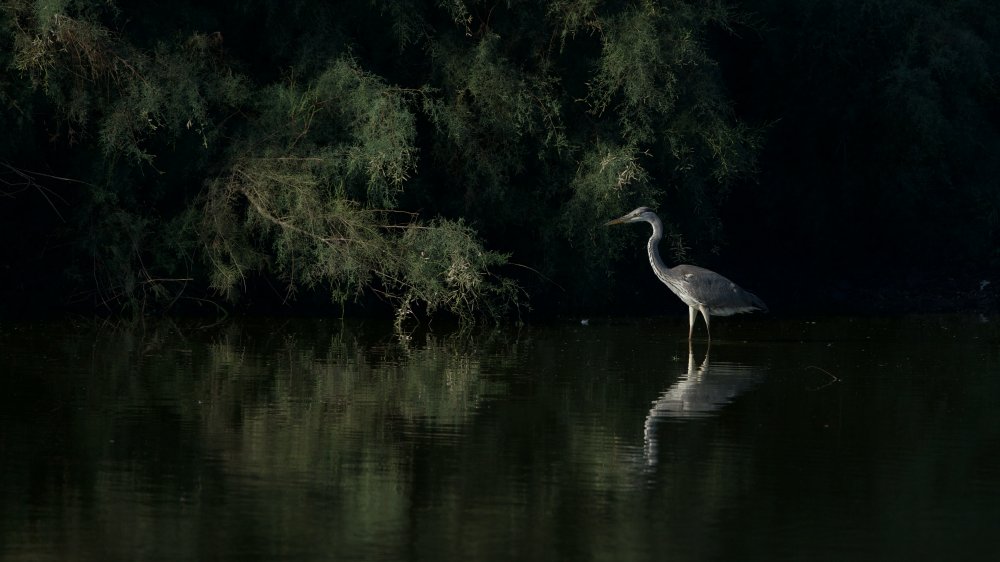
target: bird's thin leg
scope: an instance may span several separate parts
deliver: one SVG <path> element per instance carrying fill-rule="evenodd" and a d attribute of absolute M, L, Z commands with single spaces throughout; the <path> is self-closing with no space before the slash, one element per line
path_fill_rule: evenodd
<path fill-rule="evenodd" d="M 705 307 L 701 307 L 700 310 L 706 325 L 706 329 L 709 343 L 711 342 L 710 325 L 710 315 Z"/>
<path fill-rule="evenodd" d="M 689 343 L 693 336 L 693 328 L 696 320 L 697 314 L 697 309 L 693 307 L 689 307 Z"/>

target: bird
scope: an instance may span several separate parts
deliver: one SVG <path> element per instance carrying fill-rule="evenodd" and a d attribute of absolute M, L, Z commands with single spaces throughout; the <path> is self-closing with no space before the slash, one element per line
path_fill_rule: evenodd
<path fill-rule="evenodd" d="M 710 316 L 723 316 L 756 311 L 768 312 L 766 304 L 757 296 L 743 289 L 727 278 L 713 271 L 696 266 L 683 264 L 668 268 L 660 257 L 659 244 L 663 236 L 663 225 L 657 214 L 647 207 L 640 207 L 620 217 L 607 222 L 604 226 L 642 222 L 647 222 L 652 226 L 653 232 L 647 243 L 648 256 L 654 273 L 667 287 L 689 307 L 689 344 L 691 341 L 698 312 L 703 316 L 709 341 L 711 343 Z"/>

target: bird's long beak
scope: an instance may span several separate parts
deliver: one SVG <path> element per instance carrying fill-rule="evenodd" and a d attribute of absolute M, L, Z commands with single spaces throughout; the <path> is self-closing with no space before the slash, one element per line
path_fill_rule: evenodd
<path fill-rule="evenodd" d="M 613 225 L 620 224 L 627 222 L 625 216 L 624 216 L 612 220 L 605 223 L 604 226 L 609 226 Z"/>

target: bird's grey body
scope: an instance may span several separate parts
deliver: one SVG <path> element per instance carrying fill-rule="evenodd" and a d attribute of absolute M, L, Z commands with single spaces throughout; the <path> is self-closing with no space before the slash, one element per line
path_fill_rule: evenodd
<path fill-rule="evenodd" d="M 760 310 L 767 311 L 767 307 L 763 301 L 755 295 L 743 289 L 722 275 L 700 267 L 689 265 L 679 265 L 673 268 L 667 267 L 660 256 L 658 248 L 663 235 L 662 222 L 653 211 L 645 207 L 639 207 L 631 212 L 607 223 L 607 225 L 641 222 L 647 222 L 653 227 L 653 232 L 647 243 L 647 251 L 653 271 L 662 282 L 689 307 L 689 341 L 692 337 L 695 320 L 699 311 L 703 316 L 710 340 L 710 319 L 712 315 L 723 316 Z"/>

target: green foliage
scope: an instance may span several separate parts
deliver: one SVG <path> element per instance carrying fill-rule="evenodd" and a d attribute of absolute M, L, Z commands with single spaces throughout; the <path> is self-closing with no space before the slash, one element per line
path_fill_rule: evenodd
<path fill-rule="evenodd" d="M 428 313 L 446 309 L 469 322 L 481 316 L 499 316 L 505 305 L 517 296 L 509 281 L 492 278 L 486 268 L 504 262 L 504 257 L 484 250 L 472 231 L 454 222 L 438 220 L 422 226 L 413 216 L 359 205 L 351 196 L 388 208 L 415 167 L 415 117 L 409 109 L 409 96 L 420 94 L 390 87 L 351 60 L 339 59 L 308 84 L 289 83 L 265 89 L 260 96 L 247 145 L 239 144 L 231 155 L 228 172 L 209 183 L 205 194 L 202 233 L 211 262 L 216 265 L 211 285 L 233 299 L 247 273 L 262 266 L 262 256 L 245 251 L 249 241 L 244 229 L 272 256 L 270 269 L 284 280 L 291 295 L 302 285 L 310 289 L 327 288 L 335 301 L 342 303 L 368 287 L 396 304 L 399 320 L 411 313 L 416 302 L 424 305 Z M 393 216 L 402 216 L 409 222 L 392 221 Z"/>
<path fill-rule="evenodd" d="M 34 85 L 42 88 L 67 119 L 80 124 L 86 124 L 91 110 L 101 100 L 94 98 L 103 95 L 105 84 L 120 86 L 133 70 L 126 60 L 115 51 L 112 34 L 105 28 L 90 21 L 73 18 L 59 11 L 40 8 L 36 14 L 27 2 L 11 4 L 15 54 L 13 67 L 28 74 Z"/>
<path fill-rule="evenodd" d="M 413 305 L 423 303 L 428 313 L 446 309 L 468 322 L 484 316 L 500 317 L 507 303 L 516 302 L 516 288 L 509 280 L 493 279 L 486 268 L 502 264 L 506 257 L 484 250 L 472 231 L 458 222 L 438 220 L 424 226 L 414 221 L 402 225 L 388 222 L 391 213 L 362 208 L 333 194 L 323 176 L 325 161 L 321 154 L 311 158 L 261 158 L 239 162 L 225 179 L 214 182 L 207 192 L 202 230 L 211 261 L 216 265 L 212 286 L 233 298 L 240 282 L 251 268 L 260 266 L 260 256 L 246 254 L 247 242 L 241 224 L 257 234 L 256 239 L 268 241 L 273 250 L 273 269 L 285 280 L 290 294 L 302 283 L 309 288 L 328 287 L 334 299 L 341 302 L 370 287 L 397 305 L 397 322 L 413 312 Z M 236 198 L 248 203 L 243 217 L 231 213 Z"/>
<path fill-rule="evenodd" d="M 317 80 L 315 91 L 322 104 L 327 104 L 337 116 L 341 128 L 350 132 L 349 144 L 343 148 L 347 175 L 363 178 L 368 188 L 367 199 L 376 205 L 393 206 L 397 194 L 416 167 L 415 117 L 408 107 L 404 92 L 387 86 L 381 79 L 363 71 L 350 61 L 338 60 L 331 69 L 323 73 Z"/>
<path fill-rule="evenodd" d="M 511 190 L 511 184 L 539 158 L 554 150 L 565 154 L 568 145 L 555 78 L 541 72 L 519 69 L 506 58 L 501 37 L 487 33 L 468 44 L 450 38 L 432 41 L 430 53 L 439 90 L 424 98 L 423 110 L 435 128 L 434 153 L 438 166 L 445 168 L 448 176 L 444 181 L 465 192 L 466 209 L 483 205 L 496 205 L 502 208 L 513 204 L 520 194 Z"/>
<path fill-rule="evenodd" d="M 721 2 L 513 1 L 496 5 L 476 0 L 338 3 L 336 10 L 313 0 L 186 3 L 145 11 L 103 0 L 44 2 L 8 1 L 0 36 L 14 47 L 10 63 L 24 85 L 17 103 L 43 102 L 35 126 L 54 141 L 32 147 L 42 167 L 83 183 L 67 231 L 86 229 L 92 234 L 72 241 L 86 255 L 68 267 L 77 283 L 97 277 L 101 301 L 159 302 L 167 307 L 183 295 L 201 299 L 207 288 L 238 302 L 257 278 L 281 280 L 289 297 L 302 291 L 328 293 L 337 304 L 374 295 L 394 303 L 399 320 L 415 313 L 446 311 L 466 319 L 498 315 L 516 303 L 522 285 L 541 295 L 564 284 L 577 302 L 606 291 L 611 256 L 625 238 L 612 238 L 599 225 L 632 205 L 664 203 L 667 222 L 686 232 L 705 232 L 709 248 L 722 242 L 717 211 L 732 182 L 753 170 L 756 134 L 735 118 L 705 43 L 706 29 L 728 25 L 729 12 Z M 544 274 L 514 280 L 496 274 L 510 258 Z M 697 217 L 687 224 L 671 220 L 672 215 Z"/>
<path fill-rule="evenodd" d="M 402 302 L 397 311 L 397 323 L 407 314 L 412 314 L 414 303 L 424 303 L 429 314 L 441 309 L 448 310 L 465 319 L 471 320 L 481 316 L 497 318 L 507 313 L 509 304 L 517 305 L 519 289 L 511 279 L 493 279 L 488 268 L 504 265 L 509 256 L 484 251 L 474 232 L 460 221 L 437 220 L 426 226 L 411 224 L 406 226 L 401 236 L 398 279 L 392 279 L 385 273 L 379 272 L 387 286 L 396 286 Z"/>
<path fill-rule="evenodd" d="M 96 22 L 42 9 L 34 22 L 22 7 L 15 42 L 17 49 L 13 66 L 27 74 L 36 85 L 44 89 L 71 125 L 84 130 L 96 122 L 100 144 L 111 157 L 123 156 L 150 165 L 156 157 L 145 148 L 149 138 L 159 135 L 174 138 L 187 132 L 197 134 L 205 147 L 216 130 L 210 116 L 215 106 L 234 107 L 245 101 L 245 82 L 219 63 L 220 38 L 196 33 L 174 44 L 161 44 L 152 54 L 139 51 L 122 38 Z"/>
<path fill-rule="evenodd" d="M 584 158 L 571 184 L 574 191 L 559 220 L 563 235 L 569 239 L 575 238 L 586 260 L 599 260 L 607 242 L 607 230 L 602 226 L 604 222 L 620 214 L 622 200 L 634 199 L 638 201 L 656 199 L 657 193 L 649 181 L 648 172 L 642 167 L 642 159 L 649 157 L 630 148 L 598 143 L 593 149 L 584 154 Z M 581 239 L 574 235 L 583 231 L 589 235 Z"/>
<path fill-rule="evenodd" d="M 328 176 L 336 176 L 352 197 L 368 200 L 376 205 L 392 206 L 399 191 L 416 168 L 415 117 L 408 107 L 411 93 L 389 86 L 377 77 L 364 71 L 352 59 L 335 60 L 316 77 L 304 83 L 296 76 L 285 83 L 264 88 L 254 102 L 256 118 L 249 123 L 253 130 L 245 141 L 256 150 L 265 147 L 265 152 L 294 154 L 318 153 Z M 364 190 L 354 189 L 364 185 Z"/>

